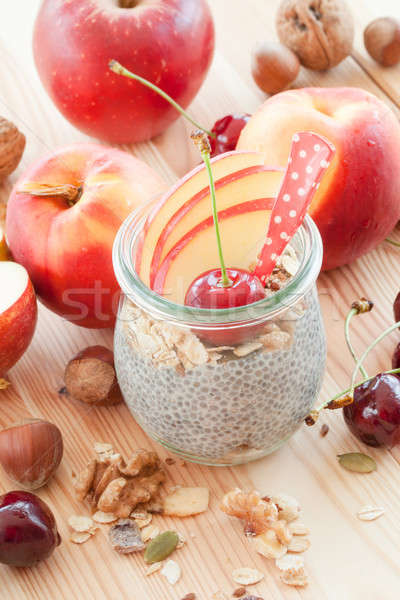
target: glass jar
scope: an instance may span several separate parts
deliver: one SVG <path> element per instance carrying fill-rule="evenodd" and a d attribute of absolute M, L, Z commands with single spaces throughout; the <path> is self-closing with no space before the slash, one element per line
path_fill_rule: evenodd
<path fill-rule="evenodd" d="M 315 282 L 320 270 L 322 259 L 322 245 L 319 233 L 311 218 L 307 217 L 291 242 L 300 263 L 297 272 L 282 289 L 262 300 L 251 305 L 221 310 L 199 309 L 173 303 L 153 292 L 141 281 L 135 270 L 135 256 L 146 216 L 140 211 L 130 216 L 123 224 L 116 238 L 113 255 L 114 269 L 122 291 L 115 333 L 115 362 L 119 383 L 126 402 L 136 420 L 148 435 L 172 452 L 188 460 L 205 464 L 224 466 L 245 463 L 271 453 L 292 436 L 313 407 L 321 386 L 326 357 L 325 339 Z"/>

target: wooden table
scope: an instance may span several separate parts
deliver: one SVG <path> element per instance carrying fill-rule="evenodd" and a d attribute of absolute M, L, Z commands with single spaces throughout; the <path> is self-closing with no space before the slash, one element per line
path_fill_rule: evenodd
<path fill-rule="evenodd" d="M 163 527 L 175 527 L 187 537 L 187 545 L 176 554 L 184 575 L 174 588 L 157 574 L 145 579 L 143 557 L 122 557 L 113 552 L 108 545 L 105 528 L 83 546 L 70 544 L 67 518 L 74 513 L 85 513 L 85 508 L 72 498 L 71 472 L 83 466 L 95 441 L 111 442 L 124 453 L 138 446 L 151 447 L 151 442 L 137 426 L 125 406 L 108 409 L 89 409 L 63 399 L 57 395 L 66 362 L 75 352 L 92 343 L 112 344 L 112 333 L 87 331 L 68 323 L 41 307 L 38 329 L 29 351 L 10 373 L 11 387 L 1 394 L 0 421 L 1 426 L 29 415 L 45 417 L 61 426 L 65 441 L 65 458 L 53 482 L 39 493 L 54 509 L 64 542 L 49 560 L 35 568 L 14 570 L 0 566 L 0 597 L 8 600 L 35 599 L 178 600 L 191 591 L 200 600 L 229 598 L 237 586 L 230 577 L 233 568 L 252 565 L 265 573 L 264 581 L 248 589 L 267 600 L 295 599 L 332 600 L 394 600 L 400 597 L 400 450 L 366 450 L 377 460 L 378 470 L 370 475 L 351 474 L 338 466 L 336 454 L 366 449 L 347 430 L 339 413 L 324 414 L 322 421 L 330 425 L 329 435 L 321 439 L 318 426 L 312 429 L 303 427 L 278 453 L 250 465 L 231 469 L 214 469 L 179 463 L 168 468 L 171 484 L 206 485 L 211 489 L 211 509 L 202 516 L 185 520 L 159 519 Z M 65 144 L 87 139 L 62 118 L 43 91 L 34 68 L 31 51 L 31 28 L 40 0 L 9 2 L 2 12 L 0 47 L 0 113 L 14 120 L 27 136 L 27 149 L 18 171 L 0 190 L 4 202 L 18 174 L 46 151 Z M 352 265 L 320 276 L 319 284 L 329 348 L 328 366 L 321 398 L 326 399 L 349 384 L 351 360 L 343 338 L 343 319 L 352 301 L 363 294 L 377 302 L 372 314 L 361 317 L 354 334 L 355 348 L 359 351 L 392 321 L 392 303 L 400 283 L 400 251 L 385 243 Z M 212 69 L 191 110 L 201 123 L 212 123 L 217 117 L 233 111 L 254 111 L 264 97 L 252 81 L 249 67 L 251 46 L 256 39 L 275 38 L 274 21 L 278 0 L 211 0 L 217 29 L 217 49 Z M 228 523 L 217 507 L 223 493 L 232 487 L 257 488 L 265 492 L 283 490 L 299 498 L 304 510 L 304 520 L 311 528 L 312 546 L 305 556 L 311 582 L 306 589 L 290 588 L 281 583 L 273 561 L 268 561 L 252 551 L 238 523 Z M 302 70 L 295 87 L 352 85 L 362 87 L 378 95 L 394 109 L 400 105 L 400 67 L 383 70 L 368 57 L 362 43 L 362 29 L 372 18 L 387 14 L 400 16 L 398 0 L 352 0 L 351 5 L 358 25 L 354 53 L 338 67 L 324 74 Z M 191 168 L 197 159 L 188 140 L 188 128 L 181 118 L 161 138 L 127 149 L 156 168 L 171 182 Z M 371 373 L 388 368 L 398 334 L 392 334 L 366 362 Z M 364 504 L 383 505 L 387 513 L 377 521 L 366 523 L 357 519 L 356 512 Z M 10 483 L 1 474 L 0 490 L 10 489 Z"/>

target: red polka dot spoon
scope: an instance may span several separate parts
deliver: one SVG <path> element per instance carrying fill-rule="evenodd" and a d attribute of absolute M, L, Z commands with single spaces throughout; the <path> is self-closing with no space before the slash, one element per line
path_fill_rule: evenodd
<path fill-rule="evenodd" d="M 326 139 L 316 134 L 309 132 L 301 132 L 293 135 L 288 165 L 281 187 L 272 210 L 266 240 L 260 253 L 254 273 L 264 284 L 274 267 L 278 258 L 282 253 L 288 243 L 301 225 L 321 180 L 328 167 L 335 152 L 334 146 Z"/>

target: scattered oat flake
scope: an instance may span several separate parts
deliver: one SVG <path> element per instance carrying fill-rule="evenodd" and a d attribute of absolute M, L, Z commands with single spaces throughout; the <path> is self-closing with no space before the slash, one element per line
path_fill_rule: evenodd
<path fill-rule="evenodd" d="M 276 534 L 274 530 L 270 529 L 264 533 L 253 538 L 253 541 L 256 551 L 267 558 L 276 559 L 281 557 L 285 555 L 287 551 L 287 546 L 279 541 Z"/>
<path fill-rule="evenodd" d="M 310 543 L 309 539 L 303 536 L 294 536 L 288 546 L 288 552 L 301 553 L 305 551 L 310 547 Z"/>
<path fill-rule="evenodd" d="M 81 532 L 75 531 L 71 534 L 70 539 L 70 541 L 76 544 L 81 544 L 85 542 L 91 537 L 91 533 L 89 532 Z"/>
<path fill-rule="evenodd" d="M 176 561 L 172 560 L 168 560 L 162 568 L 161 573 L 167 580 L 172 586 L 177 583 L 181 576 L 181 569 L 179 565 Z"/>
<path fill-rule="evenodd" d="M 236 347 L 233 351 L 234 354 L 239 357 L 244 357 L 251 353 L 252 353 L 261 348 L 264 345 L 260 342 L 250 342 Z"/>
<path fill-rule="evenodd" d="M 145 571 L 145 576 L 149 576 L 161 569 L 163 565 L 163 561 L 162 561 L 151 564 L 147 567 Z"/>
<path fill-rule="evenodd" d="M 357 514 L 358 518 L 363 521 L 371 521 L 376 519 L 380 517 L 385 513 L 385 508 L 377 506 L 366 505 L 359 510 Z"/>
<path fill-rule="evenodd" d="M 257 570 L 247 567 L 243 567 L 233 571 L 232 574 L 233 580 L 237 583 L 243 585 L 251 585 L 255 584 L 259 582 L 264 578 L 264 574 Z"/>
<path fill-rule="evenodd" d="M 101 524 L 106 524 L 111 523 L 117 520 L 118 518 L 117 516 L 112 513 L 107 513 L 99 510 L 94 513 L 92 517 L 93 521 L 94 521 Z"/>
<path fill-rule="evenodd" d="M 298 521 L 294 521 L 288 524 L 289 528 L 289 529 L 292 534 L 296 536 L 301 536 L 306 535 L 310 533 L 310 531 L 302 522 Z"/>
<path fill-rule="evenodd" d="M 290 569 L 294 569 L 298 570 L 304 567 L 304 558 L 300 556 L 292 554 L 287 554 L 282 557 L 278 559 L 276 559 L 275 563 L 278 568 L 283 571 Z"/>
<path fill-rule="evenodd" d="M 151 522 L 153 517 L 151 513 L 149 513 L 142 518 L 134 517 L 136 523 L 140 529 L 146 528 Z"/>
<path fill-rule="evenodd" d="M 185 517 L 195 515 L 204 512 L 208 509 L 209 499 L 209 492 L 208 488 L 202 487 L 178 487 L 164 498 L 164 514 L 168 516 Z"/>
<path fill-rule="evenodd" d="M 94 524 L 91 518 L 86 516 L 72 515 L 68 520 L 69 526 L 76 532 L 89 532 L 93 528 Z"/>
<path fill-rule="evenodd" d="M 141 535 L 143 542 L 146 542 L 153 539 L 159 535 L 160 531 L 159 527 L 155 525 L 148 525 L 141 530 Z"/>
<path fill-rule="evenodd" d="M 308 583 L 308 575 L 304 572 L 299 572 L 293 571 L 290 569 L 283 572 L 281 576 L 281 579 L 285 584 L 296 587 L 305 587 Z"/>

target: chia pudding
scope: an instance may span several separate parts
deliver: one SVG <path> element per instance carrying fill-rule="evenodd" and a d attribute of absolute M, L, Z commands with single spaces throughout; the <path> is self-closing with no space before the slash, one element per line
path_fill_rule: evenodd
<path fill-rule="evenodd" d="M 325 362 L 325 339 L 315 284 L 304 295 L 273 318 L 268 318 L 257 328 L 254 337 L 236 346 L 212 346 L 196 334 L 196 329 L 159 319 L 135 305 L 126 296 L 122 301 L 115 332 L 115 360 L 119 383 L 125 399 L 136 420 L 149 435 L 174 452 L 195 461 L 218 465 L 237 464 L 263 456 L 273 451 L 294 433 L 312 408 L 321 385 Z M 268 287 L 271 296 L 277 288 L 276 284 Z"/>

